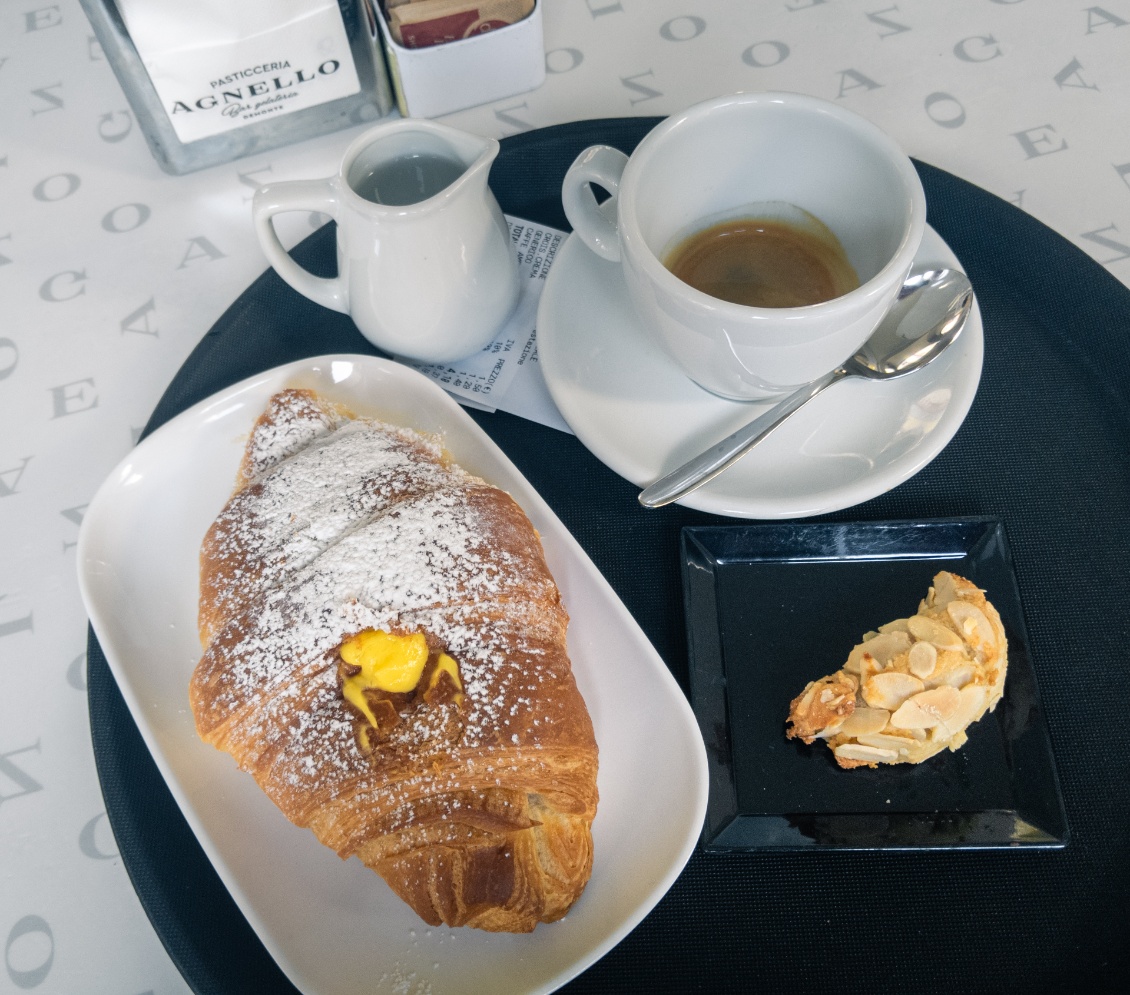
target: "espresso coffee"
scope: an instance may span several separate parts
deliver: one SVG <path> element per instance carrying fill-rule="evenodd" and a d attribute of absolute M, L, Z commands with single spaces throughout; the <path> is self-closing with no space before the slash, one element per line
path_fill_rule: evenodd
<path fill-rule="evenodd" d="M 814 216 L 792 206 L 782 216 L 746 217 L 727 220 L 698 231 L 678 243 L 663 259 L 664 265 L 683 282 L 712 297 L 742 305 L 771 308 L 801 307 L 834 299 L 860 286 L 860 281 L 836 236 Z"/>
<path fill-rule="evenodd" d="M 389 206 L 406 206 L 424 201 L 438 193 L 458 179 L 465 171 L 464 165 L 457 160 L 431 153 L 414 153 L 381 163 L 351 183 L 355 192 L 368 201 Z"/>

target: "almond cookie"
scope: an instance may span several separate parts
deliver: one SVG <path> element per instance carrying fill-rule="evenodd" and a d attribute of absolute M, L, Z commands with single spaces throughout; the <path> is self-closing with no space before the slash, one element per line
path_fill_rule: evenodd
<path fill-rule="evenodd" d="M 919 763 L 944 749 L 957 750 L 967 741 L 966 728 L 994 709 L 1002 696 L 1007 664 L 1007 640 L 999 615 L 976 585 L 950 572 L 939 572 L 915 616 L 890 622 L 866 634 L 837 673 L 809 683 L 790 705 L 786 735 L 809 744 L 820 738 L 827 742 L 841 768 L 901 763 Z"/>

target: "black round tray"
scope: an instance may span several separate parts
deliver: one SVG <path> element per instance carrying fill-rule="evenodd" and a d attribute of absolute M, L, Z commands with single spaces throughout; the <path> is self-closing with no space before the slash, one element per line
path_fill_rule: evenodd
<path fill-rule="evenodd" d="M 669 894 L 619 946 L 564 989 L 571 992 L 809 991 L 833 988 L 841 992 L 1105 990 L 1128 968 L 1130 724 L 1122 716 L 1128 665 L 1130 585 L 1130 292 L 1084 253 L 1012 205 L 933 167 L 917 163 L 926 190 L 930 222 L 957 254 L 976 288 L 985 327 L 986 360 L 979 392 L 966 422 L 946 449 L 918 475 L 887 494 L 821 520 L 860 521 L 987 515 L 1002 518 L 1009 538 L 1072 834 L 1068 848 L 1057 851 L 695 854 Z M 120 854 L 153 925 L 189 985 L 198 993 L 293 992 L 223 887 L 157 772 L 91 633 L 88 652 L 89 708 L 97 769 Z M 674 506 L 652 512 L 638 507 L 635 488 L 600 464 L 575 438 L 506 414 L 473 414 L 538 489 L 604 573 L 686 690 L 687 654 L 679 570 L 680 527 L 733 522 Z M 199 343 L 159 402 L 145 433 L 202 398 L 259 371 L 311 355 L 373 351 L 348 320 L 300 297 L 269 270 L 249 287 Z M 557 126 L 504 140 L 490 182 L 505 212 L 567 230 L 558 195 L 564 172 L 581 149 L 601 141 L 630 152 L 657 119 L 614 119 Z M 334 265 L 332 224 L 307 237 L 295 254 L 309 268 L 327 275 Z"/>

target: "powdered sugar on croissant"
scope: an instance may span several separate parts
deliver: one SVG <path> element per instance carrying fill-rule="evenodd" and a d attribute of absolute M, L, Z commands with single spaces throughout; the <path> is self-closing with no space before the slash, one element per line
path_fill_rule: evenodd
<path fill-rule="evenodd" d="M 841 671 L 811 683 L 790 703 L 787 736 L 810 743 L 823 738 L 832 749 L 837 763 L 844 768 L 920 762 L 944 749 L 957 750 L 967 741 L 966 729 L 995 707 L 1002 696 L 1007 667 L 1007 639 L 998 613 L 974 584 L 950 572 L 939 572 L 915 615 L 889 623 L 870 633 L 851 652 Z"/>
<path fill-rule="evenodd" d="M 191 702 L 201 738 L 232 754 L 287 816 L 345 857 L 356 853 L 428 922 L 525 932 L 565 914 L 587 883 L 592 864 L 591 822 L 595 813 L 597 752 L 591 724 L 565 652 L 566 615 L 533 526 L 512 498 L 454 465 L 436 441 L 346 412 L 307 391 L 289 390 L 275 396 L 250 437 L 236 490 L 202 544 L 200 626 L 205 652 L 192 679 Z"/>

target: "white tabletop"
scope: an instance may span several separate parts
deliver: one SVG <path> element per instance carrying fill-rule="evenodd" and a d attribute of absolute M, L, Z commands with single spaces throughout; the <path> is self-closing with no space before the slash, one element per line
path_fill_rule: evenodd
<path fill-rule="evenodd" d="M 0 473 L 0 944 L 5 950 L 0 989 L 51 992 L 169 993 L 188 990 L 143 913 L 115 848 L 93 764 L 85 689 L 86 618 L 75 579 L 75 543 L 84 510 L 103 478 L 133 445 L 165 387 L 204 333 L 266 265 L 250 225 L 249 202 L 256 185 L 271 179 L 328 175 L 354 132 L 344 132 L 181 177 L 166 176 L 155 163 L 76 0 L 0 2 Z M 781 0 L 758 4 L 718 0 L 544 0 L 547 79 L 539 89 L 444 118 L 453 126 L 496 137 L 583 118 L 666 114 L 702 99 L 737 89 L 790 89 L 833 100 L 874 120 L 915 157 L 960 176 L 1019 206 L 1074 243 L 1123 282 L 1130 283 L 1130 0 L 1069 4 L 1054 0 L 905 0 L 865 4 L 852 0 Z M 312 230 L 305 216 L 292 218 L 284 236 L 293 243 Z"/>

